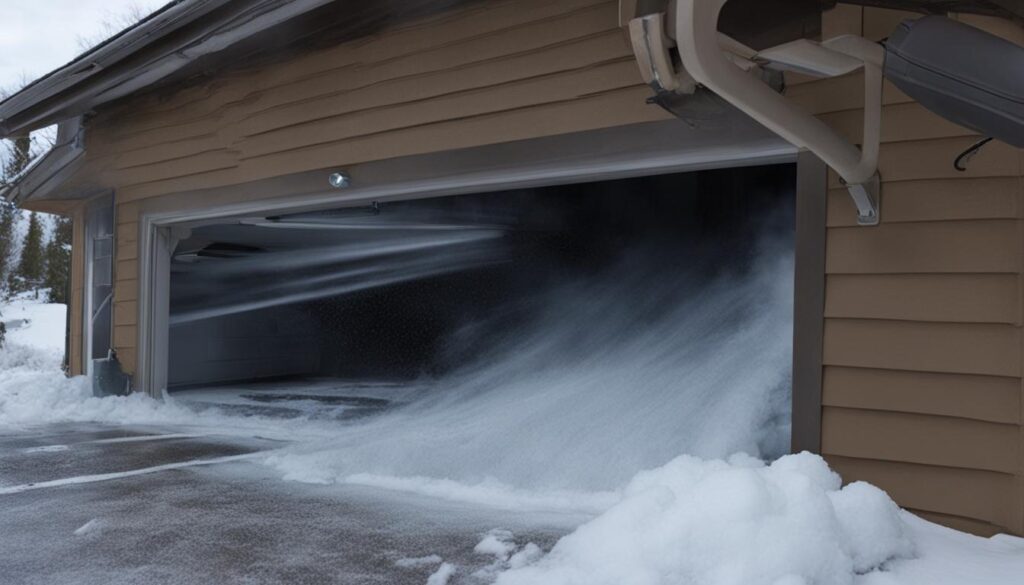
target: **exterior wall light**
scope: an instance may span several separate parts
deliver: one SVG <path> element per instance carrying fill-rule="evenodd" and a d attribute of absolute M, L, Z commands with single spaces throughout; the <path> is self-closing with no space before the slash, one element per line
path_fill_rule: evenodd
<path fill-rule="evenodd" d="M 335 172 L 330 175 L 329 182 L 332 187 L 340 189 L 351 187 L 351 178 L 347 173 L 341 172 Z"/>

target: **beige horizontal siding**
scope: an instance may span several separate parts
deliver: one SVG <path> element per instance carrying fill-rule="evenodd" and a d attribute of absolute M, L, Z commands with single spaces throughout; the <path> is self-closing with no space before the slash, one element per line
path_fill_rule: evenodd
<path fill-rule="evenodd" d="M 864 92 L 863 73 L 857 72 L 845 76 L 819 80 L 815 82 L 801 84 L 787 88 L 786 95 L 805 110 L 816 115 L 820 115 L 862 109 L 864 104 Z M 913 101 L 888 81 L 884 81 L 883 90 L 883 103 L 887 105 L 907 103 Z"/>
<path fill-rule="evenodd" d="M 565 101 L 446 121 L 354 138 L 339 142 L 295 149 L 242 161 L 237 167 L 187 174 L 170 179 L 153 181 L 144 173 L 136 173 L 135 179 L 147 181 L 126 187 L 120 191 L 123 201 L 136 201 L 169 193 L 177 193 L 206 188 L 227 186 L 304 171 L 336 168 L 369 161 L 491 144 L 665 119 L 666 114 L 659 109 L 643 105 L 650 92 L 649 88 L 639 85 Z"/>
<path fill-rule="evenodd" d="M 492 0 L 259 68 L 229 72 L 202 84 L 173 93 L 141 96 L 99 112 L 90 128 L 85 177 L 117 188 L 118 236 L 115 294 L 115 345 L 127 370 L 133 371 L 138 290 L 138 214 L 154 204 L 166 208 L 159 196 L 228 186 L 305 171 L 337 168 L 370 161 L 669 118 L 660 108 L 645 104 L 650 90 L 642 84 L 628 41 L 618 22 L 618 3 L 611 0 Z"/>
<path fill-rule="evenodd" d="M 119 185 L 119 201 L 126 202 L 178 191 L 223 186 L 296 172 L 349 165 L 367 161 L 668 118 L 666 113 L 644 102 L 650 91 L 642 84 L 625 35 L 617 23 L 617 2 L 588 0 L 533 1 L 516 3 L 494 2 L 250 72 L 238 72 L 172 96 L 140 99 L 100 115 L 90 139 L 89 166 L 107 182 Z"/>
<path fill-rule="evenodd" d="M 1003 376 L 1021 376 L 1020 328 L 1012 325 L 996 324 L 916 322 L 832 318 L 826 320 L 824 338 L 824 365 L 831 365 L 928 372 L 957 373 Z"/>
<path fill-rule="evenodd" d="M 465 118 L 530 107 L 558 101 L 570 100 L 607 91 L 635 86 L 636 63 L 632 58 L 620 58 L 570 71 L 563 71 L 521 81 L 492 86 L 482 89 L 418 101 L 406 101 L 390 107 L 376 107 L 356 112 L 296 123 L 282 123 L 282 128 L 248 136 L 241 144 L 241 159 L 254 158 L 284 151 L 431 124 L 452 119 L 453 112 Z"/>
<path fill-rule="evenodd" d="M 374 83 L 389 79 L 426 74 L 497 59 L 554 45 L 581 35 L 575 32 L 585 30 L 590 14 L 600 10 L 603 28 L 614 25 L 608 11 L 609 0 L 493 0 L 474 6 L 389 29 L 365 38 L 291 58 L 286 65 L 261 68 L 258 72 L 244 71 L 222 74 L 211 84 L 193 87 L 166 100 L 154 95 L 141 111 L 126 112 L 128 125 L 140 131 L 196 119 L 239 101 L 259 101 L 266 107 L 297 103 L 315 96 L 361 87 L 352 80 Z"/>
<path fill-rule="evenodd" d="M 377 61 L 360 64 L 360 75 L 320 75 L 306 82 L 310 87 L 291 86 L 267 93 L 258 105 L 266 107 L 243 122 L 241 129 L 249 135 L 284 127 L 296 121 L 310 121 L 375 107 L 432 98 L 448 93 L 491 87 L 511 82 L 585 67 L 593 64 L 631 56 L 623 46 L 621 30 L 609 21 L 607 3 L 555 19 L 543 21 L 529 27 L 520 27 L 487 37 L 477 37 L 471 42 L 383 62 Z M 295 100 L 295 89 L 317 98 Z"/>
<path fill-rule="evenodd" d="M 826 406 L 823 411 L 822 451 L 827 454 L 866 459 L 905 462 L 956 468 L 977 469 L 1012 474 L 1019 472 L 1019 426 L 1015 424 L 1003 424 L 959 418 L 909 413 L 856 409 Z"/>
<path fill-rule="evenodd" d="M 121 302 L 138 301 L 138 281 L 134 279 L 130 280 L 119 280 L 115 282 L 114 289 L 114 295 L 117 300 L 114 305 L 120 304 Z"/>
<path fill-rule="evenodd" d="M 922 14 L 901 10 L 878 8 L 874 8 L 864 11 L 863 28 L 862 35 L 871 40 L 880 41 L 890 36 L 901 22 L 908 19 L 913 19 L 920 18 Z"/>
<path fill-rule="evenodd" d="M 118 359 L 124 371 L 129 372 L 133 371 L 135 369 L 137 362 L 137 349 L 132 345 L 131 347 L 123 347 L 117 350 Z"/>
<path fill-rule="evenodd" d="M 1022 225 L 1022 151 L 995 141 L 980 151 L 963 173 L 953 169 L 954 158 L 979 139 L 973 132 L 933 115 L 887 82 L 885 87 L 880 162 L 882 225 L 872 228 L 857 227 L 854 207 L 834 172 L 829 176 L 823 388 L 822 450 L 846 480 L 867 480 L 887 490 L 902 505 L 934 521 L 985 535 L 1003 531 L 1024 532 L 1024 443 L 1022 429 L 1021 333 L 1024 232 Z M 788 93 L 854 143 L 862 139 L 863 76 L 856 74 L 836 79 L 798 84 Z M 825 15 L 825 37 L 851 32 L 878 39 L 888 35 L 909 13 L 847 6 Z M 974 23 L 990 27 L 1001 21 L 981 19 Z"/>
<path fill-rule="evenodd" d="M 873 319 L 939 322 L 1021 324 L 1019 278 L 1013 274 L 834 274 L 827 276 L 825 316 L 829 318 L 858 319 Z"/>
<path fill-rule="evenodd" d="M 117 246 L 117 257 L 119 261 L 137 261 L 138 257 L 138 242 L 134 240 L 129 241 L 118 241 Z"/>
<path fill-rule="evenodd" d="M 889 223 L 883 220 L 881 225 L 868 229 L 857 227 L 838 227 L 828 229 L 826 270 L 830 274 L 990 273 L 1017 273 L 1020 267 L 1022 252 L 1020 243 L 1021 227 L 1017 220 L 1000 220 L 906 223 Z"/>
<path fill-rule="evenodd" d="M 113 342 L 118 354 L 121 355 L 123 349 L 136 349 L 137 329 L 135 324 L 129 325 L 115 324 L 113 335 Z M 122 361 L 123 367 L 127 368 L 128 364 Z"/>
<path fill-rule="evenodd" d="M 1021 379 L 1016 377 L 952 374 L 859 368 L 836 366 L 825 366 L 822 397 L 824 405 L 847 408 L 912 413 L 964 418 L 1006 424 L 1021 424 Z"/>
<path fill-rule="evenodd" d="M 418 52 L 401 58 L 382 62 L 367 54 L 369 61 L 341 70 L 333 69 L 311 78 L 291 82 L 283 86 L 269 87 L 263 78 L 239 80 L 238 89 L 224 88 L 211 100 L 229 93 L 249 92 L 211 112 L 203 112 L 198 116 L 177 115 L 152 127 L 123 126 L 116 138 L 131 148 L 168 149 L 171 153 L 182 150 L 181 140 L 187 138 L 217 137 L 210 128 L 234 137 L 247 136 L 353 112 L 440 97 L 446 94 L 487 88 L 562 71 L 568 71 L 629 56 L 621 31 L 609 25 L 604 5 L 590 8 L 587 15 L 563 21 L 543 22 L 531 27 L 514 29 L 515 39 L 496 44 L 486 37 L 475 39 L 472 43 L 446 46 L 441 50 Z M 431 57 L 430 63 L 420 63 L 426 57 Z"/>
<path fill-rule="evenodd" d="M 988 532 L 993 533 L 998 531 L 997 526 L 1009 526 L 1015 522 L 1014 498 L 1015 486 L 1013 475 L 995 472 L 899 462 L 826 455 L 830 465 L 842 475 L 866 481 L 885 489 L 892 497 L 918 512 L 956 516 L 968 521 L 989 525 Z"/>
<path fill-rule="evenodd" d="M 906 141 L 908 136 L 913 136 L 915 140 L 976 136 L 974 132 L 935 114 L 915 102 L 892 104 L 882 110 L 881 141 L 885 143 Z M 818 117 L 852 142 L 861 144 L 863 135 L 863 110 L 856 109 L 825 114 Z"/>
<path fill-rule="evenodd" d="M 886 183 L 926 179 L 953 179 L 999 177 L 1020 177 L 1022 154 L 1021 150 L 999 141 L 994 141 L 985 146 L 966 166 L 966 171 L 958 171 L 953 164 L 957 156 L 979 141 L 977 136 L 960 136 L 956 137 L 921 140 L 913 139 L 882 144 L 880 148 L 879 171 L 881 177 Z M 838 175 L 830 173 L 830 188 L 842 188 Z"/>
<path fill-rule="evenodd" d="M 986 178 L 931 179 L 885 183 L 884 198 L 885 224 L 913 222 L 984 219 L 1016 219 L 1022 217 L 1021 200 L 1021 180 L 1017 177 L 990 177 Z M 856 212 L 848 192 L 842 188 L 834 188 L 829 191 L 828 226 L 833 227 L 856 227 Z"/>
<path fill-rule="evenodd" d="M 972 160 L 965 174 L 952 169 L 952 160 L 977 139 L 972 132 L 934 116 L 887 82 L 885 86 L 881 159 L 883 226 L 856 228 L 852 206 L 833 172 L 830 178 L 823 384 L 823 451 L 846 479 L 866 479 L 888 490 L 902 505 L 945 523 L 983 533 L 1024 530 L 1023 464 L 1021 430 L 1021 272 L 1022 264 L 1021 151 L 992 142 Z M 238 71 L 174 94 L 137 98 L 98 114 L 91 125 L 86 175 L 118 189 L 118 257 L 115 290 L 115 347 L 128 372 L 136 365 L 138 262 L 138 214 L 182 200 L 192 191 L 227 186 L 304 171 L 337 168 L 362 162 L 668 118 L 659 108 L 643 104 L 651 91 L 642 84 L 618 21 L 617 2 L 605 0 L 495 0 L 251 71 Z M 786 94 L 852 140 L 860 140 L 863 81 L 859 73 L 840 78 L 791 84 Z M 907 15 L 845 7 L 835 11 L 858 20 L 840 23 L 842 31 L 880 35 Z M 838 27 L 826 18 L 826 31 Z"/>
<path fill-rule="evenodd" d="M 116 233 L 116 237 L 119 244 L 124 244 L 138 242 L 139 225 L 137 221 L 133 221 L 123 217 L 123 206 L 118 206 L 118 223 Z"/>
<path fill-rule="evenodd" d="M 122 300 L 114 305 L 114 318 L 115 322 L 121 325 L 137 325 L 138 321 L 138 303 L 135 301 Z"/>

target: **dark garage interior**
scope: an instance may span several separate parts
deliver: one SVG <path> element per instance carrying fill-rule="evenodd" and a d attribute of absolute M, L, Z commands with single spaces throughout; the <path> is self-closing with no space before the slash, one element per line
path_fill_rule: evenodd
<path fill-rule="evenodd" d="M 244 218 L 194 228 L 189 238 L 179 243 L 172 259 L 169 376 L 171 390 L 261 380 L 307 380 L 311 378 L 400 381 L 441 376 L 468 363 L 516 334 L 518 326 L 537 318 L 539 300 L 558 287 L 584 283 L 625 266 L 651 282 L 683 273 L 707 278 L 748 269 L 766 233 L 783 246 L 792 246 L 795 165 L 774 165 L 684 173 L 387 203 L 322 211 Z M 658 319 L 648 311 L 635 319 Z"/>

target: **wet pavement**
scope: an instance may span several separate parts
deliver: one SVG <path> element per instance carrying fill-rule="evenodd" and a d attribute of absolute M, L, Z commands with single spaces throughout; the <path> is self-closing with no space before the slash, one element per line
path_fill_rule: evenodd
<path fill-rule="evenodd" d="M 424 584 L 437 565 L 404 568 L 395 564 L 400 559 L 437 555 L 461 568 L 452 583 L 486 583 L 488 579 L 472 574 L 494 561 L 472 550 L 489 529 L 511 529 L 520 545 L 532 540 L 544 549 L 582 520 L 578 517 L 519 513 L 473 507 L 424 497 L 353 486 L 322 486 L 283 481 L 278 474 L 245 458 L 281 445 L 264 439 L 187 436 L 173 429 L 117 428 L 78 424 L 49 426 L 19 433 L 0 433 L 0 582 L 6 585 L 39 584 L 272 584 Z"/>

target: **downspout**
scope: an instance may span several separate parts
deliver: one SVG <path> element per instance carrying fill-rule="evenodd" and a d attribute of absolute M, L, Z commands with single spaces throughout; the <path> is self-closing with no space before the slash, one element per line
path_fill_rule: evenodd
<path fill-rule="evenodd" d="M 836 171 L 856 204 L 859 225 L 878 225 L 879 178 L 877 170 L 879 152 L 884 48 L 861 37 L 845 36 L 819 44 L 803 39 L 756 53 L 718 32 L 719 15 L 727 0 L 675 0 L 668 12 L 674 19 L 667 19 L 664 13 L 637 18 L 629 24 L 642 73 L 656 91 L 655 103 L 662 103 L 666 92 L 684 99 L 697 94 L 689 89 L 694 83 L 708 89 L 797 147 L 811 151 Z M 848 73 L 862 67 L 865 71 L 863 146 L 858 148 L 825 124 L 790 101 L 765 81 L 764 70 L 796 70 L 821 77 L 829 77 Z M 664 37 L 674 37 L 682 70 L 675 64 Z M 669 69 L 675 74 L 669 78 Z"/>

